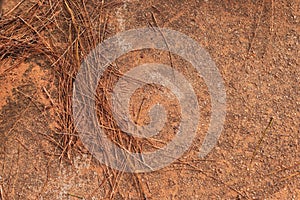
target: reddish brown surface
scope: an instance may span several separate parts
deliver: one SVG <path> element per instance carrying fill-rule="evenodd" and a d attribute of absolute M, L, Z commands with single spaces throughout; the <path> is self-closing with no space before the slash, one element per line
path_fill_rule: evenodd
<path fill-rule="evenodd" d="M 250 1 L 238 3 L 234 1 L 146 1 L 126 0 L 112 2 L 108 1 L 103 14 L 108 16 L 106 38 L 124 30 L 152 25 L 177 30 L 193 38 L 209 52 L 223 76 L 227 94 L 227 113 L 225 127 L 216 147 L 204 160 L 199 160 L 197 156 L 208 126 L 210 111 L 209 96 L 204 82 L 186 62 L 173 55 L 172 66 L 185 75 L 196 91 L 201 110 L 201 119 L 195 141 L 189 151 L 177 162 L 159 171 L 137 175 L 107 171 L 106 167 L 99 164 L 88 154 L 78 152 L 71 156 L 72 165 L 64 158 L 60 164 L 59 158 L 60 152 L 51 138 L 57 119 L 54 111 L 55 107 L 49 98 L 49 93 L 55 102 L 57 81 L 49 64 L 42 59 L 35 57 L 10 69 L 16 61 L 8 57 L 1 60 L 0 75 L 0 111 L 0 198 L 7 199 L 136 199 L 300 199 L 300 70 L 299 66 L 300 32 L 300 1 Z M 169 53 L 150 50 L 136 51 L 117 59 L 120 70 L 148 62 L 158 62 L 170 65 Z M 147 106 L 156 101 L 161 100 L 161 96 L 155 95 L 152 100 L 146 101 L 141 113 L 138 123 L 147 122 Z M 142 97 L 148 97 L 141 89 L 132 99 L 132 114 L 136 113 Z M 16 5 L 18 1 L 6 1 L 3 6 L 4 14 Z M 176 100 L 165 106 L 176 116 Z M 31 2 L 27 2 L 20 7 L 29 7 Z M 272 117 L 272 125 L 264 132 Z M 165 136 L 164 141 L 171 139 Z"/>

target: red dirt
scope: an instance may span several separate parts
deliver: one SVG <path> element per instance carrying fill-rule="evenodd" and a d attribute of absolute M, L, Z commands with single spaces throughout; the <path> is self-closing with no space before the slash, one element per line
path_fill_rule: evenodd
<path fill-rule="evenodd" d="M 179 160 L 167 167 L 151 173 L 134 174 L 118 172 L 100 164 L 83 148 L 79 139 L 74 147 L 82 150 L 73 150 L 70 158 L 59 159 L 62 151 L 58 146 L 59 140 L 57 133 L 58 119 L 57 111 L 58 75 L 44 57 L 34 56 L 18 64 L 16 57 L 0 57 L 0 123 L 0 200 L 17 199 L 300 199 L 300 70 L 299 66 L 300 32 L 300 1 L 248 1 L 244 2 L 199 0 L 183 1 L 148 1 L 126 0 L 123 1 L 103 1 L 105 5 L 102 15 L 107 17 L 107 28 L 103 37 L 107 38 L 121 31 L 140 27 L 157 26 L 177 30 L 193 38 L 210 53 L 224 79 L 227 96 L 227 113 L 224 128 L 217 145 L 204 160 L 200 160 L 197 156 L 208 127 L 211 106 L 207 89 L 203 80 L 188 63 L 177 56 L 172 54 L 173 67 L 186 76 L 196 92 L 201 110 L 201 116 L 196 139 L 187 153 Z M 116 61 L 121 72 L 143 63 L 156 62 L 170 65 L 170 58 L 168 53 L 155 50 L 143 50 L 126 54 Z M 169 117 L 175 121 L 169 126 L 176 126 L 177 100 L 171 101 L 164 96 L 156 95 L 151 98 L 140 89 L 132 99 L 132 114 L 137 113 L 142 98 L 146 98 L 145 105 L 142 109 L 139 123 L 147 123 L 147 108 L 156 101 L 161 101 L 171 113 Z M 5 23 L 6 15 L 19 1 L 4 1 L 0 28 Z M 21 10 L 30 7 L 34 1 L 29 1 L 24 3 L 8 16 L 13 16 Z M 166 129 L 166 134 L 162 134 L 162 140 L 167 142 L 172 135 Z M 110 78 L 109 87 L 117 77 L 107 72 L 106 78 Z M 0 50 L 10 47 L 0 44 Z M 1 29 L 0 37 L 5 36 Z M 12 38 L 16 33 L 10 33 Z M 154 87 L 153 92 L 158 90 Z"/>

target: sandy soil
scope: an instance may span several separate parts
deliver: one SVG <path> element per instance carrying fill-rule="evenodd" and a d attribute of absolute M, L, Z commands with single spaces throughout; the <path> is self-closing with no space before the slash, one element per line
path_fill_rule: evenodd
<path fill-rule="evenodd" d="M 156 26 L 177 30 L 189 36 L 195 40 L 210 53 L 224 79 L 227 96 L 227 113 L 224 128 L 217 145 L 204 160 L 200 160 L 197 156 L 208 127 L 211 104 L 205 82 L 195 71 L 191 65 L 177 56 L 172 54 L 172 66 L 184 75 L 195 89 L 201 111 L 201 116 L 196 138 L 190 148 L 181 159 L 160 170 L 151 173 L 131 174 L 112 170 L 98 163 L 82 146 L 79 139 L 69 157 L 60 159 L 61 152 L 58 131 L 58 81 L 59 76 L 45 56 L 35 55 L 23 60 L 17 59 L 22 53 L 12 55 L 0 55 L 0 195 L 0 200 L 23 199 L 188 199 L 300 199 L 300 52 L 300 1 L 215 1 L 211 0 L 169 1 L 147 1 L 125 0 L 123 1 L 103 1 L 104 5 L 101 15 L 105 16 L 106 31 L 102 37 L 107 38 L 121 31 L 142 27 Z M 174 133 L 169 131 L 178 125 L 178 103 L 173 95 L 165 96 L 155 93 L 159 87 L 150 87 L 136 92 L 132 98 L 131 111 L 133 117 L 140 108 L 140 102 L 145 99 L 138 123 L 147 123 L 147 112 L 150 105 L 159 101 L 168 109 L 170 122 L 166 124 L 171 127 L 162 131 L 162 140 L 168 142 Z M 171 64 L 169 53 L 153 50 L 143 50 L 129 53 L 119 58 L 116 62 L 121 72 L 143 63 L 152 62 Z M 3 15 L 0 22 L 0 37 L 2 42 L 8 34 L 13 38 L 19 32 L 5 33 L 3 28 L 7 19 L 17 16 L 36 2 L 27 1 L 20 4 L 14 11 L 10 12 L 20 1 L 7 1 L 3 2 Z M 118 77 L 108 71 L 104 78 L 110 78 L 109 84 L 104 87 L 109 88 Z M 12 48 L 3 42 L 0 46 L 0 52 Z M 38 5 L 42 6 L 52 1 L 39 1 Z M 153 96 L 144 92 L 153 90 Z M 164 95 L 170 91 L 160 89 Z M 145 149 L 152 150 L 146 144 Z"/>

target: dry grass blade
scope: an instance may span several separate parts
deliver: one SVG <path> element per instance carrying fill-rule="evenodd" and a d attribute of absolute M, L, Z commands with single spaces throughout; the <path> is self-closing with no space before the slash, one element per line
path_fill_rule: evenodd
<path fill-rule="evenodd" d="M 0 188 L 0 194 L 1 200 L 5 200 L 4 195 L 4 191 L 1 183 Z"/>
<path fill-rule="evenodd" d="M 16 10 L 19 6 L 25 2 L 25 0 L 20 1 L 17 5 L 16 5 L 9 11 L 2 16 L 4 17 L 8 16 Z M 2 4 L 2 2 L 0 2 L 0 4 Z M 4 0 L 0 0 L 2 1 Z M 0 6 L 1 9 L 1 5 Z"/>
<path fill-rule="evenodd" d="M 281 180 L 281 181 L 285 181 L 293 178 L 294 177 L 296 177 L 300 175 L 300 171 L 297 172 L 292 174 L 282 179 Z"/>
<path fill-rule="evenodd" d="M 255 157 L 257 153 L 258 148 L 261 146 L 263 139 L 264 139 L 268 129 L 271 127 L 273 120 L 273 118 L 271 117 L 269 122 L 267 126 L 262 133 L 262 134 L 258 142 L 251 158 L 250 163 L 250 167 L 252 164 L 253 160 Z"/>

